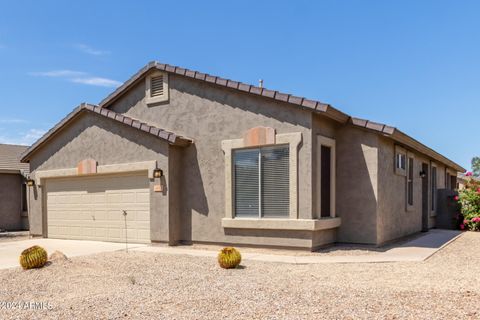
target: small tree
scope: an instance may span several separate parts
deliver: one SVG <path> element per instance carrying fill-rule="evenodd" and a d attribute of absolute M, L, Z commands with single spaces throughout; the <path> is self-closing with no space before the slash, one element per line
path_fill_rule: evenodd
<path fill-rule="evenodd" d="M 471 161 L 472 171 L 473 171 L 473 175 L 477 177 L 480 177 L 480 157 L 473 157 Z"/>

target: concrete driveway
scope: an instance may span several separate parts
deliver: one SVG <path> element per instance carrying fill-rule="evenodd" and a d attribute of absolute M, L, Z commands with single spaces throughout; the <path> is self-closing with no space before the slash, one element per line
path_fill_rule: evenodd
<path fill-rule="evenodd" d="M 105 252 L 110 252 L 120 250 L 125 250 L 125 243 L 102 242 L 98 241 L 68 240 L 39 238 L 37 239 L 31 239 L 6 242 L 0 242 L 0 269 L 5 269 L 15 267 L 19 267 L 19 256 L 23 250 L 34 245 L 39 245 L 46 249 L 48 254 L 49 255 L 57 250 L 63 252 L 68 257 L 80 256 Z M 128 248 L 131 249 L 147 246 L 146 244 L 129 244 Z"/>

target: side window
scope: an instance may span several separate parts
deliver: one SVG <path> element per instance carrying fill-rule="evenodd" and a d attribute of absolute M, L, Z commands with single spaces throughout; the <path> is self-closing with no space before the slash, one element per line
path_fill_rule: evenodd
<path fill-rule="evenodd" d="M 22 203 L 22 212 L 26 212 L 28 210 L 27 197 L 27 187 L 26 183 L 22 183 L 22 191 L 21 189 L 22 200 L 21 205 Z"/>
<path fill-rule="evenodd" d="M 437 167 L 432 162 L 431 171 L 431 211 L 434 212 L 436 211 L 437 190 Z"/>
<path fill-rule="evenodd" d="M 414 194 L 413 190 L 414 184 L 413 178 L 414 180 L 414 157 L 410 155 L 409 154 L 408 160 L 408 164 L 407 168 L 408 170 L 407 177 L 406 181 L 407 181 L 407 188 L 406 198 L 407 206 L 407 210 L 409 210 L 413 208 L 414 200 Z"/>
<path fill-rule="evenodd" d="M 407 174 L 407 169 L 406 171 L 407 165 L 407 159 L 406 150 L 403 148 L 399 146 L 395 146 L 395 174 L 406 176 Z"/>
<path fill-rule="evenodd" d="M 335 201 L 336 197 L 335 193 L 336 173 L 335 165 L 336 151 L 336 143 L 334 139 L 318 135 L 317 137 L 318 167 L 318 182 L 317 189 L 318 187 L 317 210 L 318 210 L 317 217 L 322 218 L 335 217 Z"/>

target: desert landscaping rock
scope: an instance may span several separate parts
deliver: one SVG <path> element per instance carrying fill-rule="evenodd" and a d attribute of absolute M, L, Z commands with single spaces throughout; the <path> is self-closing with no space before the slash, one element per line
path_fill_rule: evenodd
<path fill-rule="evenodd" d="M 68 259 L 68 258 L 65 254 L 60 251 L 56 251 L 52 253 L 49 258 L 49 261 L 55 262 L 56 261 L 67 261 Z"/>
<path fill-rule="evenodd" d="M 133 252 L 116 252 L 73 258 L 69 264 L 53 264 L 47 268 L 22 272 L 20 268 L 0 271 L 0 301 L 46 301 L 52 306 L 52 310 L 0 310 L 1 319 L 211 319 L 478 319 L 480 315 L 478 304 L 480 300 L 480 282 L 476 280 L 476 275 L 480 274 L 480 233 L 468 232 L 424 262 L 404 263 L 334 264 L 299 265 L 246 261 L 241 264 L 243 268 L 226 270 L 219 267 L 215 258 Z"/>

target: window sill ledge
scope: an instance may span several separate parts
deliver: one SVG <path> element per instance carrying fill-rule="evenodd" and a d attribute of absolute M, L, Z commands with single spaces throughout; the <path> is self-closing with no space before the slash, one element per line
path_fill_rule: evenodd
<path fill-rule="evenodd" d="M 247 229 L 276 230 L 287 230 L 310 231 L 325 230 L 339 227 L 341 223 L 341 218 L 337 217 L 332 218 L 316 219 L 269 219 L 239 218 L 234 219 L 230 218 L 222 218 L 222 225 L 224 228 Z"/>

